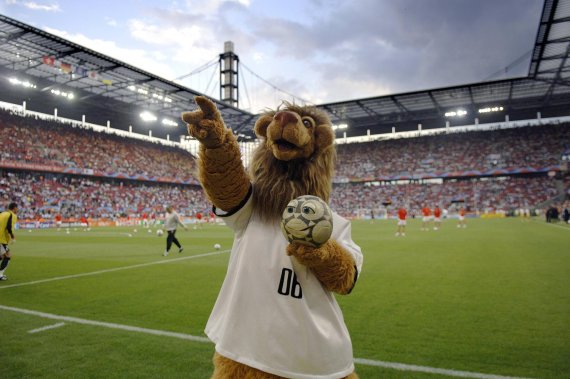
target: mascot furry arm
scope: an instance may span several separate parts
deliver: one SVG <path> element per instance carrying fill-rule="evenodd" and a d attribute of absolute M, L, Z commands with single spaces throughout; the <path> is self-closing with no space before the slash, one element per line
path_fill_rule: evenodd
<path fill-rule="evenodd" d="M 328 202 L 331 188 L 334 163 L 334 137 L 328 117 L 322 112 L 312 109 L 308 113 L 303 107 L 289 106 L 287 111 L 266 113 L 259 118 L 255 126 L 256 135 L 264 140 L 255 154 L 259 157 L 252 163 L 252 173 L 258 207 L 267 213 L 261 214 L 268 220 L 280 216 L 289 201 L 298 196 L 308 194 L 319 196 Z M 188 125 L 188 133 L 200 141 L 199 162 L 199 179 L 209 199 L 216 208 L 226 211 L 234 210 L 246 197 L 251 183 L 242 163 L 238 142 L 231 130 L 226 127 L 220 113 L 213 102 L 205 97 L 196 97 L 195 101 L 199 107 L 197 111 L 183 113 L 182 118 Z M 355 283 L 357 274 L 354 260 L 349 252 L 333 239 L 317 248 L 294 243 L 288 246 L 287 254 L 296 257 L 301 263 L 310 268 L 327 290 L 343 294 L 349 294 Z M 287 197 L 275 192 L 277 188 L 293 188 Z M 274 178 L 281 182 L 274 182 Z"/>
<path fill-rule="evenodd" d="M 237 141 L 231 130 L 226 127 L 220 113 L 213 102 L 205 97 L 196 97 L 195 100 L 200 109 L 193 112 L 184 112 L 181 117 L 188 125 L 188 133 L 201 142 L 199 156 L 200 160 L 199 171 L 199 179 L 209 199 L 215 207 L 226 211 L 230 211 L 239 205 L 242 200 L 246 197 L 250 186 L 250 182 L 241 160 L 239 148 Z"/>

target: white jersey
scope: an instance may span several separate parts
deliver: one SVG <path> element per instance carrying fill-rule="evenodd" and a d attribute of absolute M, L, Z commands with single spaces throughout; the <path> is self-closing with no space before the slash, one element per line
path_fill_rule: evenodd
<path fill-rule="evenodd" d="M 175 211 L 170 212 L 172 213 L 166 213 L 164 224 L 164 226 L 165 230 L 169 231 L 176 230 L 178 225 L 183 226 L 184 228 L 184 224 L 181 221 L 177 212 Z"/>
<path fill-rule="evenodd" d="M 277 222 L 271 224 L 265 223 L 252 214 L 252 201 L 251 196 L 244 205 L 234 214 L 220 215 L 235 234 L 227 274 L 205 330 L 206 334 L 215 344 L 217 353 L 233 360 L 272 374 L 289 378 L 309 379 L 340 378 L 346 376 L 354 371 L 353 357 L 351 340 L 340 309 L 332 293 L 324 289 L 311 270 L 286 254 L 288 244 Z M 351 240 L 351 223 L 333 212 L 333 238 L 353 255 L 359 274 L 361 269 L 363 258 L 359 247 Z"/>

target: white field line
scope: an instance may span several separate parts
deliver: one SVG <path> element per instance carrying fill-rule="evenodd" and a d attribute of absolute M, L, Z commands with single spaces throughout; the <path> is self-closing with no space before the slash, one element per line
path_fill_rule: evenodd
<path fill-rule="evenodd" d="M 180 333 L 137 327 L 119 324 L 90 320 L 73 317 L 64 316 L 46 313 L 0 305 L 0 309 L 6 310 L 39 317 L 44 318 L 79 324 L 109 328 L 155 335 L 172 337 L 199 342 L 210 342 L 208 338 Z"/>
<path fill-rule="evenodd" d="M 10 285 L 0 285 L 0 290 L 3 289 L 37 284 L 55 281 L 70 279 L 101 274 L 144 267 L 160 264 L 165 264 L 179 261 L 192 259 L 216 255 L 222 254 L 231 251 L 229 250 L 219 251 L 171 259 L 166 259 L 154 262 L 150 262 L 146 263 L 103 270 L 78 274 L 69 275 L 21 283 L 18 283 Z"/>
<path fill-rule="evenodd" d="M 564 229 L 568 231 L 570 231 L 570 228 L 562 225 L 559 225 L 555 223 L 551 223 L 543 222 L 545 223 L 540 223 L 547 226 L 551 226 L 560 228 Z"/>
<path fill-rule="evenodd" d="M 5 310 L 38 317 L 86 325 L 103 327 L 122 330 L 161 336 L 171 337 L 198 342 L 206 343 L 210 343 L 209 339 L 205 337 L 159 330 L 131 326 L 64 316 L 18 308 L 0 305 L 0 310 Z M 431 373 L 454 377 L 481 379 L 530 379 L 528 378 L 514 377 L 455 370 L 435 368 L 433 367 L 412 365 L 392 362 L 379 361 L 359 358 L 355 358 L 354 362 L 361 365 L 381 367 L 403 371 Z"/>
<path fill-rule="evenodd" d="M 421 372 L 433 374 L 438 374 L 448 376 L 465 378 L 486 379 L 531 379 L 528 378 L 505 376 L 491 374 L 487 374 L 465 371 L 461 371 L 449 369 L 444 369 L 422 366 L 390 362 L 377 361 L 359 358 L 355 358 L 354 361 L 357 364 L 380 367 L 393 369 L 403 371 Z"/>
<path fill-rule="evenodd" d="M 58 323 L 51 325 L 35 329 L 28 331 L 29 334 L 32 334 L 40 332 L 47 330 L 58 328 L 65 325 L 64 321 L 60 323 Z"/>

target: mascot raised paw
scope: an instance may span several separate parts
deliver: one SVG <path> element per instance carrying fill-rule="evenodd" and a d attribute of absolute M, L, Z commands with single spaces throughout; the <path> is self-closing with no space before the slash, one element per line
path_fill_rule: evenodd
<path fill-rule="evenodd" d="M 315 107 L 303 107 L 287 103 L 281 109 L 261 114 L 255 125 L 255 133 L 261 142 L 254 152 L 248 171 L 244 168 L 238 143 L 232 131 L 228 129 L 214 103 L 205 97 L 195 97 L 199 110 L 183 113 L 182 118 L 188 125 L 188 132 L 200 142 L 198 166 L 201 183 L 218 216 L 234 231 L 234 240 L 226 276 L 204 332 L 215 344 L 213 378 L 235 379 L 288 378 L 310 379 L 339 378 L 355 378 L 351 340 L 341 312 L 333 293 L 349 294 L 356 283 L 363 261 L 361 250 L 352 240 L 350 222 L 332 211 L 332 233 L 327 241 L 316 246 L 289 241 L 283 236 L 280 224 L 283 213 L 290 201 L 302 195 L 312 195 L 329 202 L 335 161 L 334 136 L 328 115 Z"/>

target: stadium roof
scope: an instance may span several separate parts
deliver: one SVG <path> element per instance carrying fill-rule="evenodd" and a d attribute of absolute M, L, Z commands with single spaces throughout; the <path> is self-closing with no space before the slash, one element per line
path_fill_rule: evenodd
<path fill-rule="evenodd" d="M 160 117 L 166 117 L 179 121 L 180 112 L 196 108 L 192 98 L 200 93 L 5 16 L 0 15 L 0 73 L 7 76 L 17 74 L 37 83 L 39 91 L 17 91 L 5 80 L 0 80 L 0 100 L 18 103 L 26 100 L 30 109 L 51 113 L 57 107 L 61 116 L 78 119 L 85 114 L 91 122 L 102 124 L 113 118 L 113 127 L 126 129 L 129 124 L 139 133 L 146 133 L 149 127 L 140 121 L 139 114 L 143 109 L 154 112 Z M 451 126 L 469 124 L 477 117 L 481 123 L 503 121 L 508 114 L 511 119 L 535 118 L 539 111 L 543 117 L 566 115 L 570 113 L 570 63 L 568 59 L 570 48 L 570 0 L 545 0 L 527 77 L 469 84 L 398 94 L 343 101 L 318 105 L 330 113 L 334 123 L 346 123 L 350 126 L 345 132 L 349 136 L 390 132 L 394 126 L 398 131 L 415 130 L 421 122 L 423 129 L 442 127 L 448 120 Z M 226 122 L 234 131 L 247 134 L 251 133 L 256 116 L 216 100 Z M 69 106 L 46 95 L 50 89 L 73 90 L 79 99 Z M 174 137 L 186 134 L 183 128 L 172 130 L 152 130 L 154 136 L 164 136 L 168 132 Z M 460 110 L 467 111 L 465 117 L 447 118 L 444 113 Z M 501 112 L 478 113 L 480 108 L 504 107 Z"/>
<path fill-rule="evenodd" d="M 36 98 L 28 92 L 32 108 L 34 101 L 43 102 L 51 89 L 73 91 L 77 99 L 73 103 L 73 107 L 83 107 L 82 114 L 93 114 L 103 105 L 105 112 L 119 111 L 126 113 L 138 114 L 137 110 L 146 110 L 179 122 L 181 112 L 195 109 L 194 96 L 203 94 L 119 61 L 8 17 L 0 15 L 0 70 L 7 75 L 19 74 L 17 79 L 35 82 L 43 99 Z M 252 124 L 255 115 L 215 100 L 227 124 L 234 129 L 241 129 Z M 13 87 L 7 87 L 6 80 L 2 80 L 0 89 L 10 88 L 13 93 Z M 3 95 L 0 100 L 5 100 Z"/>
<path fill-rule="evenodd" d="M 542 117 L 564 115 L 570 115 L 570 61 L 568 57 L 570 50 L 570 0 L 546 0 L 544 5 L 530 64 L 528 77 L 470 84 L 398 94 L 337 102 L 319 105 L 333 115 L 333 123 L 348 123 L 351 129 L 358 130 L 361 136 L 366 129 L 371 129 L 371 133 L 388 132 L 395 125 L 399 131 L 419 128 L 417 123 L 422 123 L 422 127 L 442 127 L 445 119 L 452 124 L 473 123 L 476 116 L 480 122 L 494 122 L 504 120 L 507 113 L 511 119 L 535 118 L 538 111 Z M 445 113 L 455 111 L 460 109 L 468 112 L 464 120 L 446 118 Z M 504 108 L 503 113 L 479 113 L 479 109 L 498 106 Z"/>

